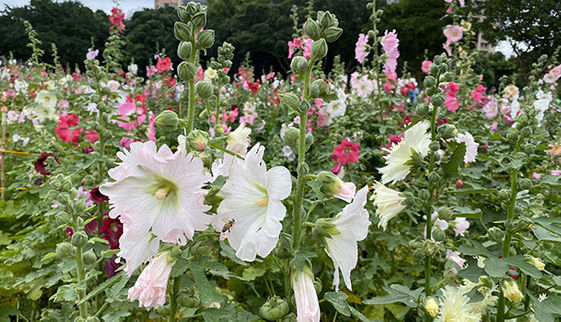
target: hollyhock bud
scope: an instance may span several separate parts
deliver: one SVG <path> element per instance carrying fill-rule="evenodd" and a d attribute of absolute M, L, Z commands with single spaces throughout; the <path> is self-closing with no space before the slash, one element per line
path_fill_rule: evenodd
<path fill-rule="evenodd" d="M 423 81 L 423 85 L 425 88 L 434 87 L 436 84 L 436 78 L 432 76 L 427 76 Z"/>
<path fill-rule="evenodd" d="M 297 56 L 292 59 L 291 64 L 290 66 L 293 73 L 300 74 L 304 73 L 307 69 L 308 67 L 308 63 L 307 59 L 302 56 Z"/>
<path fill-rule="evenodd" d="M 282 93 L 284 94 L 279 94 L 280 103 L 282 108 L 285 108 L 289 110 L 296 110 L 298 106 L 300 103 L 300 99 L 299 97 L 292 93 Z"/>
<path fill-rule="evenodd" d="M 499 243 L 501 243 L 505 235 L 504 231 L 497 227 L 490 227 L 488 231 L 490 237 L 494 240 Z"/>
<path fill-rule="evenodd" d="M 299 130 L 296 128 L 290 127 L 285 130 L 283 138 L 285 144 L 294 149 L 297 147 L 299 138 Z"/>
<path fill-rule="evenodd" d="M 90 250 L 84 253 L 83 252 L 82 258 L 84 262 L 86 265 L 90 265 L 96 262 L 97 258 L 97 257 L 93 251 L 93 250 L 90 249 Z"/>
<path fill-rule="evenodd" d="M 157 116 L 154 121 L 156 126 L 161 130 L 165 132 L 172 132 L 177 130 L 179 125 L 180 121 L 177 114 L 173 111 L 167 110 L 165 110 Z"/>
<path fill-rule="evenodd" d="M 187 42 L 191 40 L 193 38 L 192 33 L 193 28 L 191 24 L 192 23 L 175 22 L 174 27 L 174 34 L 176 38 L 177 39 L 181 41 L 185 41 Z"/>
<path fill-rule="evenodd" d="M 433 318 L 438 314 L 439 308 L 438 304 L 435 299 L 431 297 L 425 303 L 425 309 L 429 314 Z"/>
<path fill-rule="evenodd" d="M 192 81 L 194 80 L 197 73 L 197 68 L 193 63 L 189 62 L 181 62 L 178 66 L 178 75 L 183 81 L 188 82 Z"/>
<path fill-rule="evenodd" d="M 203 99 L 211 99 L 214 94 L 214 85 L 209 81 L 200 81 L 196 83 L 196 93 Z"/>
<path fill-rule="evenodd" d="M 288 313 L 290 309 L 286 301 L 279 297 L 275 296 L 267 300 L 260 308 L 260 312 L 262 317 L 269 321 L 274 321 L 279 320 Z"/>
<path fill-rule="evenodd" d="M 326 82 L 320 79 L 313 81 L 312 84 L 310 86 L 310 93 L 311 95 L 316 97 L 321 95 L 327 92 L 328 90 L 328 86 Z"/>
<path fill-rule="evenodd" d="M 437 130 L 441 137 L 446 140 L 449 139 L 450 139 L 456 136 L 457 130 L 455 126 L 450 124 L 444 124 L 440 126 L 439 126 Z"/>
<path fill-rule="evenodd" d="M 178 46 L 177 52 L 178 56 L 184 60 L 189 60 L 192 54 L 192 43 L 187 41 L 182 41 Z"/>
<path fill-rule="evenodd" d="M 192 17 L 192 21 L 194 30 L 199 30 L 202 28 L 204 28 L 207 22 L 207 19 L 206 12 L 202 11 L 197 13 Z"/>
<path fill-rule="evenodd" d="M 343 31 L 341 28 L 337 27 L 329 27 L 322 33 L 325 35 L 325 39 L 329 42 L 333 42 L 337 40 L 339 38 Z"/>
<path fill-rule="evenodd" d="M 316 22 L 312 19 L 310 18 L 309 17 L 304 26 L 304 33 L 314 40 L 318 40 L 320 37 L 320 31 L 319 27 Z"/>
<path fill-rule="evenodd" d="M 190 148 L 190 149 L 200 151 L 204 150 L 207 146 L 210 139 L 209 134 L 206 132 L 198 130 L 197 131 L 196 129 L 191 131 L 187 137 L 187 142 Z"/>
<path fill-rule="evenodd" d="M 327 171 L 323 171 L 318 174 L 317 180 L 322 184 L 321 189 L 323 193 L 327 194 L 345 201 L 349 203 L 352 201 L 356 192 L 356 187 L 354 183 L 350 182 L 346 183 L 332 173 Z"/>
<path fill-rule="evenodd" d="M 306 113 L 310 110 L 311 106 L 311 105 L 308 100 L 304 99 L 305 100 L 300 101 L 300 103 L 297 108 L 296 110 L 299 114 Z"/>
<path fill-rule="evenodd" d="M 515 303 L 521 302 L 524 297 L 522 293 L 520 291 L 517 284 L 514 280 L 508 280 L 503 283 L 502 288 L 503 293 L 505 298 L 506 298 L 512 302 Z"/>
<path fill-rule="evenodd" d="M 328 47 L 326 42 L 323 38 L 313 42 L 311 48 L 311 60 L 316 61 L 323 59 L 326 55 L 328 51 Z"/>
<path fill-rule="evenodd" d="M 208 29 L 207 30 L 201 31 L 198 35 L 197 40 L 197 44 L 199 48 L 204 49 L 211 48 L 215 41 L 215 34 L 214 30 Z"/>
<path fill-rule="evenodd" d="M 191 20 L 191 16 L 188 11 L 187 6 L 178 6 L 177 11 L 178 17 L 184 22 L 188 22 Z"/>
<path fill-rule="evenodd" d="M 62 258 L 71 256 L 72 253 L 74 249 L 74 246 L 70 243 L 68 242 L 64 242 L 59 244 L 56 246 L 56 252 L 57 256 Z"/>
<path fill-rule="evenodd" d="M 88 238 L 85 232 L 84 231 L 81 231 L 77 232 L 72 235 L 72 239 L 71 241 L 72 245 L 77 246 L 75 247 L 80 247 L 86 243 L 88 239 Z"/>

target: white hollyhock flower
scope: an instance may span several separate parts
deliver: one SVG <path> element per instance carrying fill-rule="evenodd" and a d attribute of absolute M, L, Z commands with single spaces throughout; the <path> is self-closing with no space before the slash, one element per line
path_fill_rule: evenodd
<path fill-rule="evenodd" d="M 337 99 L 330 102 L 325 106 L 324 111 L 329 114 L 330 117 L 333 118 L 344 115 L 346 110 L 346 104 L 344 100 Z"/>
<path fill-rule="evenodd" d="M 534 107 L 538 110 L 538 114 L 536 116 L 536 120 L 537 118 L 539 124 L 541 124 L 542 120 L 543 120 L 545 111 L 548 109 L 550 104 L 553 99 L 551 92 L 549 92 L 546 94 L 540 89 L 536 95 L 536 101 L 534 101 Z"/>
<path fill-rule="evenodd" d="M 40 121 L 44 121 L 48 119 L 55 119 L 56 115 L 55 112 L 55 108 L 57 101 L 56 96 L 49 91 L 43 90 L 38 93 L 35 99 L 35 103 L 37 104 L 36 108 L 34 109 L 35 113 Z"/>
<path fill-rule="evenodd" d="M 282 227 L 280 222 L 286 216 L 286 207 L 280 202 L 290 195 L 292 185 L 290 172 L 284 167 L 274 167 L 267 171 L 266 166 L 262 159 L 265 148 L 258 143 L 247 154 L 244 161 L 235 158 L 229 176 L 220 193 L 224 198 L 217 210 L 217 215 L 213 222 L 213 226 L 216 230 L 221 232 L 225 224 L 233 219 L 234 223 L 231 227 L 227 238 L 230 244 L 236 251 L 236 257 L 246 261 L 254 261 L 257 255 L 267 257 L 277 244 Z"/>
<path fill-rule="evenodd" d="M 249 144 L 249 136 L 251 133 L 251 129 L 246 127 L 245 128 L 245 124 L 241 124 L 237 129 L 229 133 L 227 141 L 227 149 L 233 152 L 242 156 L 246 155 Z"/>
<path fill-rule="evenodd" d="M 466 147 L 466 152 L 464 156 L 464 163 L 468 163 L 475 162 L 478 151 L 477 151 L 479 144 L 475 142 L 475 141 L 472 135 L 468 132 L 464 133 L 466 134 L 459 133 L 457 134 L 456 141 L 458 143 L 465 143 Z"/>
<path fill-rule="evenodd" d="M 376 213 L 380 221 L 377 227 L 381 227 L 385 230 L 389 221 L 400 213 L 405 207 L 404 202 L 406 198 L 400 195 L 400 192 L 389 188 L 378 182 L 376 182 L 374 186 L 374 193 L 371 199 L 373 199 L 376 207 Z"/>
<path fill-rule="evenodd" d="M 333 223 L 338 233 L 326 238 L 327 249 L 326 250 L 329 256 L 332 260 L 335 268 L 334 277 L 334 284 L 337 292 L 339 288 L 339 269 L 341 271 L 345 284 L 349 290 L 352 290 L 350 275 L 352 270 L 355 268 L 358 260 L 358 253 L 357 242 L 365 239 L 368 233 L 368 228 L 370 224 L 368 212 L 364 208 L 368 191 L 368 185 L 357 192 L 353 202 L 343 208 L 343 209 L 334 219 Z"/>
<path fill-rule="evenodd" d="M 144 307 L 149 310 L 149 309 L 161 307 L 165 304 L 166 290 L 170 273 L 174 262 L 168 262 L 168 252 L 164 252 L 151 261 L 142 272 L 136 281 L 134 286 L 128 290 L 128 297 L 131 302 L 137 300 L 139 301 L 139 307 Z"/>
<path fill-rule="evenodd" d="M 116 181 L 104 184 L 100 187 L 100 191 L 108 197 L 111 208 L 109 215 L 112 219 L 120 216 L 126 230 L 130 234 L 125 234 L 120 238 L 126 241 L 142 240 L 153 234 L 157 239 L 170 243 L 185 244 L 187 239 L 191 239 L 195 231 L 205 230 L 211 221 L 212 217 L 204 213 L 211 208 L 203 203 L 206 191 L 202 189 L 203 185 L 209 181 L 209 175 L 205 174 L 202 160 L 180 152 L 173 153 L 165 144 L 158 151 L 154 142 L 150 141 L 143 143 L 137 142 L 131 144 L 130 151 L 126 150 L 117 154 L 122 163 L 109 171 L 109 176 Z M 125 259 L 137 256 L 129 254 L 122 248 L 122 255 Z M 135 246 L 131 245 L 133 252 Z"/>
<path fill-rule="evenodd" d="M 389 155 L 385 156 L 386 162 L 386 166 L 379 169 L 382 174 L 382 183 L 395 182 L 402 180 L 408 175 L 411 169 L 411 165 L 406 164 L 412 157 L 412 150 L 414 150 L 424 158 L 429 153 L 429 145 L 431 141 L 430 134 L 426 132 L 430 127 L 430 123 L 427 121 L 421 121 L 405 131 L 403 140 L 397 144 L 392 146 Z"/>
<path fill-rule="evenodd" d="M 469 298 L 462 292 L 461 288 L 446 285 L 443 290 L 440 300 L 441 306 L 440 313 L 435 321 L 440 322 L 454 321 L 471 322 L 481 321 L 481 314 L 473 311 L 470 303 L 469 305 Z"/>
<path fill-rule="evenodd" d="M 313 283 L 313 275 L 309 270 L 305 268 L 305 271 L 297 271 L 292 274 L 292 286 L 294 291 L 295 301 L 297 308 L 297 322 L 320 322 L 320 310 L 318 298 Z"/>

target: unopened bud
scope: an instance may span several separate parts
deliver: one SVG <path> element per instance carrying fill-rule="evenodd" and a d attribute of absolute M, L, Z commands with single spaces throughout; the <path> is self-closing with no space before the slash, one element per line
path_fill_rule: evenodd
<path fill-rule="evenodd" d="M 175 112 L 170 110 L 165 110 L 159 114 L 155 119 L 154 122 L 156 126 L 157 127 L 161 130 L 165 132 L 172 132 L 177 130 L 179 126 L 180 120 Z"/>
<path fill-rule="evenodd" d="M 181 41 L 186 41 L 186 42 L 190 41 L 193 37 L 192 36 L 192 26 L 190 23 L 176 22 L 175 21 L 174 28 L 174 34 L 176 38 L 177 39 Z"/>
<path fill-rule="evenodd" d="M 189 146 L 191 150 L 203 151 L 207 146 L 210 139 L 210 137 L 208 133 L 197 129 L 191 131 L 187 137 L 187 143 Z"/>
<path fill-rule="evenodd" d="M 341 35 L 343 31 L 341 28 L 337 27 L 329 27 L 323 32 L 325 39 L 329 42 L 333 42 L 337 40 Z"/>
<path fill-rule="evenodd" d="M 200 81 L 196 83 L 196 93 L 203 99 L 210 99 L 214 94 L 214 90 L 215 88 L 211 81 Z"/>
<path fill-rule="evenodd" d="M 290 67 L 291 67 L 292 72 L 297 73 L 295 74 L 300 74 L 304 73 L 307 69 L 309 64 L 308 63 L 307 59 L 302 56 L 297 56 L 292 59 Z"/>
<path fill-rule="evenodd" d="M 318 40 L 320 37 L 320 31 L 319 27 L 316 22 L 312 19 L 310 18 L 309 17 L 304 26 L 304 33 L 314 40 Z"/>
<path fill-rule="evenodd" d="M 288 313 L 290 309 L 286 301 L 279 297 L 275 296 L 267 300 L 260 308 L 260 313 L 263 318 L 269 321 L 275 321 L 280 319 Z"/>
<path fill-rule="evenodd" d="M 183 61 L 185 62 L 181 62 L 178 66 L 178 75 L 183 81 L 188 82 L 192 81 L 194 80 L 197 73 L 197 68 L 193 63 Z"/>
<path fill-rule="evenodd" d="M 215 41 L 215 34 L 214 30 L 208 29 L 207 30 L 201 31 L 198 35 L 197 40 L 197 44 L 200 49 L 206 49 L 212 47 Z"/>
<path fill-rule="evenodd" d="M 316 61 L 323 59 L 326 55 L 328 51 L 328 47 L 326 42 L 325 39 L 321 38 L 322 39 L 317 40 L 312 43 L 311 50 L 311 60 Z"/>
<path fill-rule="evenodd" d="M 292 93 L 282 93 L 284 94 L 279 94 L 280 104 L 281 102 L 281 107 L 285 108 L 289 110 L 296 110 L 298 107 L 300 103 L 300 98 L 294 94 Z"/>

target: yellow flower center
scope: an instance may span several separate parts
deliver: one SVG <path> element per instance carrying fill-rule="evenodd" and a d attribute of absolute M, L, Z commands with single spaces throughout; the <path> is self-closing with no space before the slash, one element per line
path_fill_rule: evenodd
<path fill-rule="evenodd" d="M 167 182 L 157 190 L 155 191 L 154 196 L 159 200 L 164 200 L 170 192 L 174 189 L 174 185 L 170 182 Z"/>
<path fill-rule="evenodd" d="M 268 204 L 268 196 L 264 196 L 266 197 L 263 197 L 257 200 L 257 206 L 262 207 L 266 207 Z"/>

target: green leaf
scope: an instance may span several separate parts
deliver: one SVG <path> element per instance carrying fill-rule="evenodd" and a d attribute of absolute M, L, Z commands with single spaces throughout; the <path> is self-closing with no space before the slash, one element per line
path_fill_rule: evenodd
<path fill-rule="evenodd" d="M 388 293 L 387 295 L 370 299 L 363 301 L 364 304 L 376 305 L 389 304 L 399 302 L 414 308 L 417 307 L 417 300 L 422 292 L 424 288 L 419 288 L 415 290 L 410 290 L 406 287 L 402 285 L 397 284 L 393 284 L 388 287 L 383 287 Z"/>
<path fill-rule="evenodd" d="M 371 320 L 364 315 L 353 307 L 352 306 L 348 306 L 349 309 L 353 316 L 357 317 L 360 321 L 366 322 L 370 322 L 373 320 Z"/>
<path fill-rule="evenodd" d="M 485 265 L 484 269 L 487 274 L 492 277 L 498 277 L 498 278 L 506 276 L 506 272 L 509 270 L 509 266 L 506 261 L 500 259 L 494 256 L 490 257 L 488 257 L 485 261 Z"/>
<path fill-rule="evenodd" d="M 349 306 L 346 300 L 348 297 L 345 293 L 337 292 L 328 292 L 324 294 L 324 298 L 331 303 L 336 310 L 340 313 L 345 316 L 350 317 L 351 312 L 350 314 Z"/>
<path fill-rule="evenodd" d="M 454 208 L 453 206 L 454 213 L 454 217 L 478 218 L 482 217 L 482 212 L 479 208 L 474 210 L 468 207 L 460 206 L 455 206 Z"/>
<path fill-rule="evenodd" d="M 450 193 L 459 194 L 489 194 L 493 192 L 495 190 L 493 189 L 489 189 L 476 188 L 472 189 L 459 189 L 450 191 Z"/>
<path fill-rule="evenodd" d="M 535 297 L 529 294 L 535 305 L 534 311 L 537 321 L 544 322 L 551 322 L 558 321 L 559 316 L 561 316 L 561 296 L 557 295 L 552 295 L 542 301 L 540 301 Z"/>
<path fill-rule="evenodd" d="M 519 255 L 517 256 L 509 257 L 504 259 L 504 260 L 507 264 L 512 265 L 517 267 L 524 273 L 530 276 L 538 279 L 542 277 L 543 275 L 535 266 L 527 262 L 523 255 Z"/>
<path fill-rule="evenodd" d="M 79 305 L 87 301 L 96 296 L 105 290 L 121 280 L 125 274 L 124 270 L 116 275 L 106 280 L 95 288 L 81 300 L 78 304 Z"/>
<path fill-rule="evenodd" d="M 317 257 L 317 253 L 312 251 L 304 251 L 301 250 L 297 251 L 294 257 L 294 264 L 296 269 L 302 271 L 306 262 L 306 260 Z"/>
<path fill-rule="evenodd" d="M 561 243 L 561 237 L 555 236 L 552 234 L 546 229 L 540 226 L 536 226 L 532 227 L 532 230 L 538 240 L 543 241 L 555 243 Z"/>
<path fill-rule="evenodd" d="M 52 253 L 48 253 L 40 260 L 43 261 L 44 261 L 50 258 L 56 257 L 58 255 L 54 252 L 50 252 Z"/>
<path fill-rule="evenodd" d="M 452 178 L 458 177 L 458 169 L 464 162 L 464 158 L 466 151 L 466 146 L 464 142 L 458 144 L 451 156 L 448 163 L 442 164 L 442 168 L 444 172 L 445 176 Z"/>

